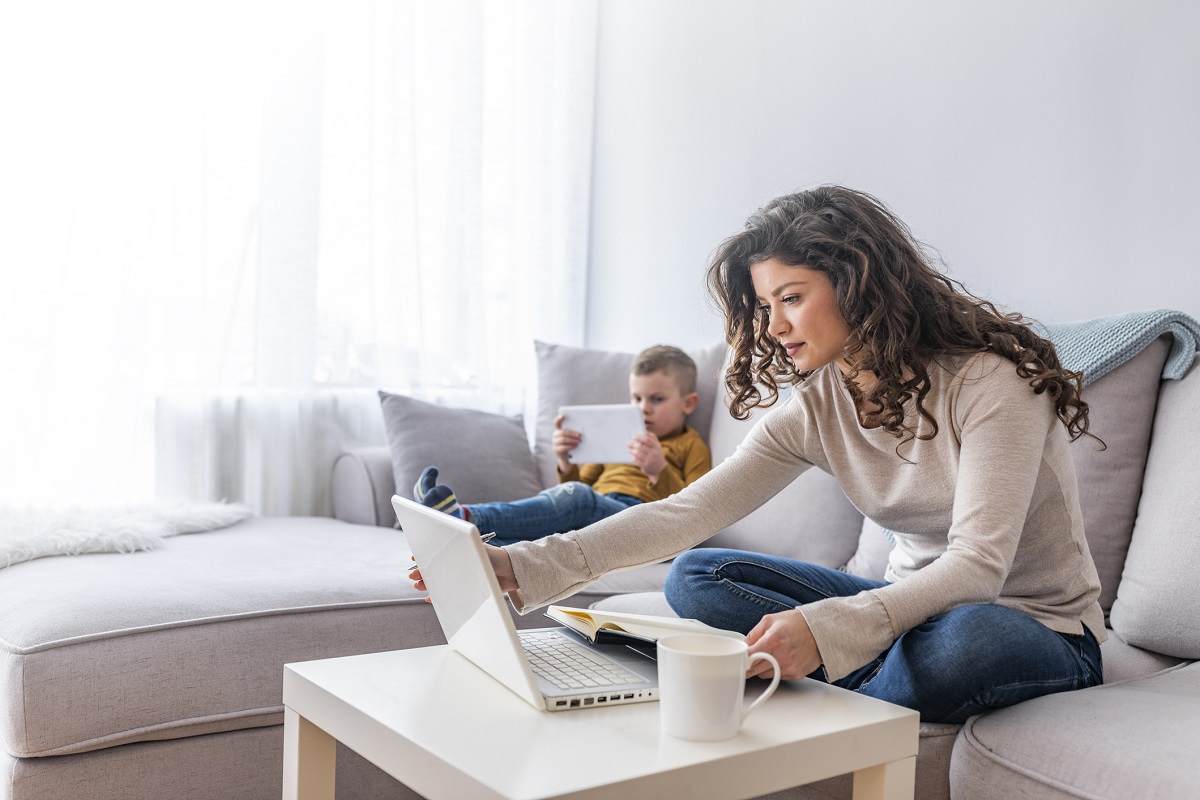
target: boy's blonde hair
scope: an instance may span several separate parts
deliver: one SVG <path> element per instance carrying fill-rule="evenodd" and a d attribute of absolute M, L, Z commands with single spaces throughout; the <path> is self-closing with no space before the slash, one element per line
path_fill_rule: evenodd
<path fill-rule="evenodd" d="M 632 371 L 634 375 L 646 375 L 658 372 L 663 372 L 673 379 L 684 396 L 696 392 L 697 370 L 695 362 L 688 354 L 678 348 L 667 345 L 657 345 L 644 350 L 635 357 Z"/>

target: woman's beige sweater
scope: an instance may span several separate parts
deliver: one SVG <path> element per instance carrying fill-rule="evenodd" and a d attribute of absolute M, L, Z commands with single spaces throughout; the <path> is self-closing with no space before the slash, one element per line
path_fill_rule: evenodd
<path fill-rule="evenodd" d="M 701 479 L 666 500 L 634 507 L 580 530 L 507 547 L 521 591 L 512 598 L 522 613 L 572 594 L 608 572 L 655 563 L 679 554 L 756 509 L 811 466 L 831 473 L 859 511 L 897 535 L 883 587 L 848 597 L 831 598 L 803 606 L 830 680 L 837 680 L 870 661 L 907 631 L 931 617 L 967 603 L 996 603 L 1021 611 L 1057 631 L 1079 635 L 1084 625 L 1102 642 L 1105 632 L 1097 573 L 1086 544 L 1069 439 L 1048 395 L 1037 395 L 1006 358 L 986 353 L 930 365 L 931 389 L 923 404 L 940 426 L 934 439 L 903 441 L 879 428 L 864 428 L 836 364 L 817 370 L 782 404 L 753 427 L 735 453 Z M 922 436 L 932 429 L 911 410 L 907 421 Z"/>

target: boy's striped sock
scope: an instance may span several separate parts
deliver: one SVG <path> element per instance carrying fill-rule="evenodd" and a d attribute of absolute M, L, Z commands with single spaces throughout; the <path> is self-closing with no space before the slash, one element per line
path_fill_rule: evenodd
<path fill-rule="evenodd" d="M 438 471 L 436 467 L 431 466 L 424 469 L 413 488 L 414 499 L 426 506 L 465 520 L 470 522 L 470 513 L 465 506 L 459 505 L 454 492 L 449 486 L 442 484 L 437 484 Z"/>
<path fill-rule="evenodd" d="M 434 466 L 429 466 L 424 469 L 413 486 L 412 495 L 414 500 L 424 504 L 426 496 L 437 484 L 438 468 Z"/>
<path fill-rule="evenodd" d="M 452 489 L 448 485 L 440 484 L 427 492 L 422 503 L 428 507 L 463 519 L 463 508 L 459 505 Z"/>

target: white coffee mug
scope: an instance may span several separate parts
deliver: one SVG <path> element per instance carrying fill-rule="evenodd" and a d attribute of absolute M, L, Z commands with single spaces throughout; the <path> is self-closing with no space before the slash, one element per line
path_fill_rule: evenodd
<path fill-rule="evenodd" d="M 775 692 L 780 680 L 780 667 L 775 658 L 767 653 L 748 654 L 748 645 L 740 639 L 706 634 L 686 634 L 667 637 L 657 642 L 661 724 L 664 732 L 673 737 L 696 741 L 718 741 L 735 737 L 749 714 Z M 750 664 L 758 660 L 767 660 L 775 667 L 772 682 L 753 702 L 743 708 L 746 671 Z"/>

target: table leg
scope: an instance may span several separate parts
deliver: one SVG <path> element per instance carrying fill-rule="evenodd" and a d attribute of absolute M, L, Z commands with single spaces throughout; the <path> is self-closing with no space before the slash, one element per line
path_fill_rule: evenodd
<path fill-rule="evenodd" d="M 897 761 L 856 771 L 853 780 L 853 800 L 913 800 L 915 777 L 915 756 Z"/>
<path fill-rule="evenodd" d="M 333 800 L 335 791 L 336 757 L 336 739 L 291 709 L 285 706 L 283 782 L 283 800 Z"/>

